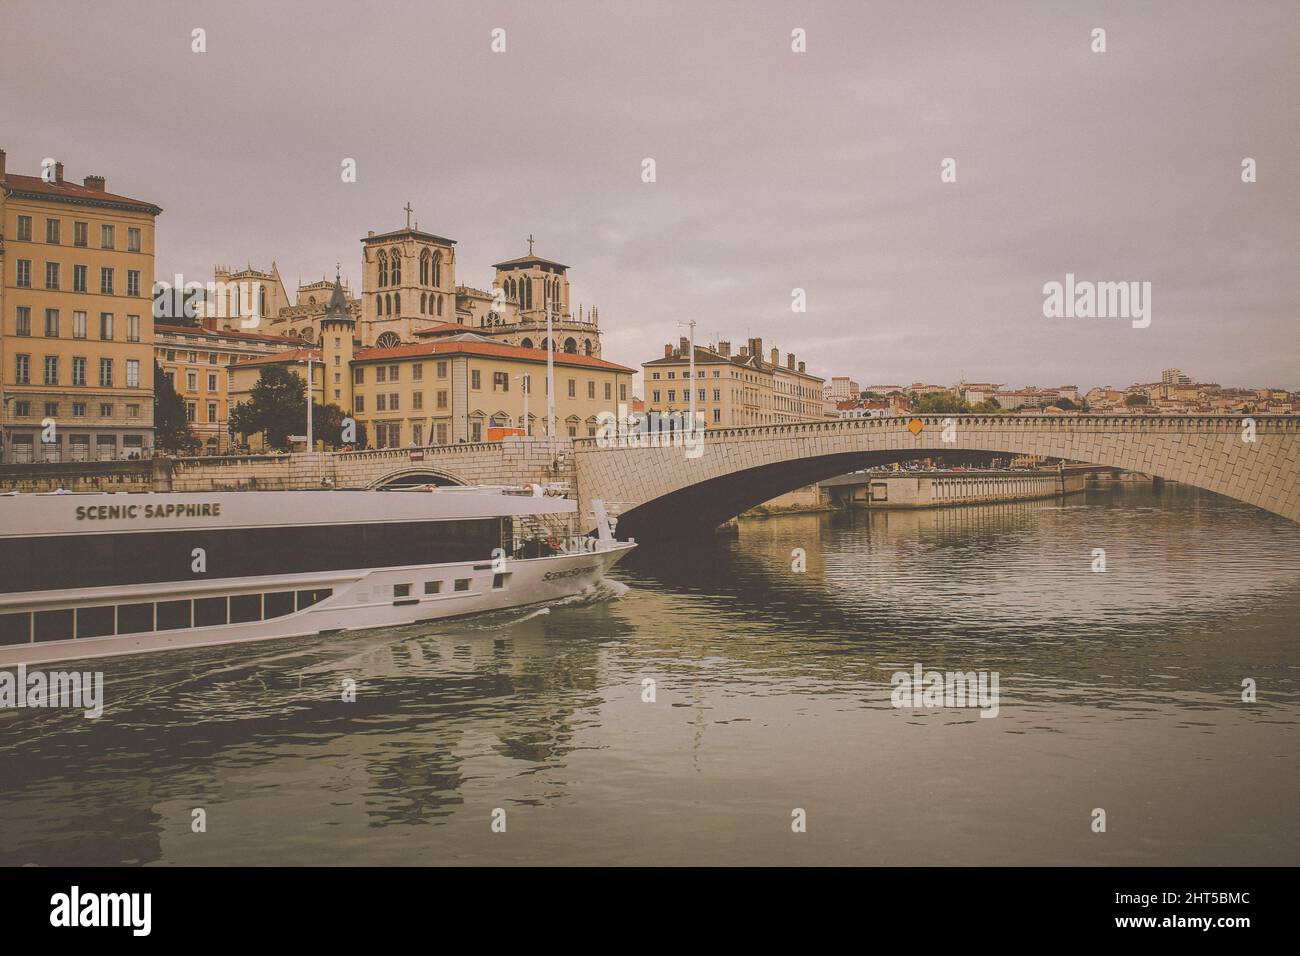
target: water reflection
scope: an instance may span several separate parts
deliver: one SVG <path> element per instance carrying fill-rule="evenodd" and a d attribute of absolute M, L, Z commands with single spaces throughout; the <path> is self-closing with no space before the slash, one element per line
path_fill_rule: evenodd
<path fill-rule="evenodd" d="M 1300 839 L 1291 820 L 1298 701 L 1294 656 L 1300 528 L 1226 499 L 1169 486 L 1090 493 L 1087 497 L 940 511 L 789 516 L 744 523 L 741 536 L 635 551 L 603 593 L 557 607 L 413 628 L 105 661 L 107 710 L 99 722 L 57 712 L 0 711 L 0 863 L 499 863 L 518 862 L 1205 863 L 1297 862 Z M 990 721 L 969 710 L 897 711 L 889 705 L 890 674 L 921 661 L 926 668 L 999 671 L 1002 715 Z M 792 806 L 809 810 L 809 832 L 794 838 L 787 823 Z M 1112 832 L 1090 834 L 1088 812 L 1107 806 Z M 1258 703 L 1240 702 L 1242 679 L 1259 685 Z M 193 808 L 207 810 L 208 832 L 191 832 Z M 1091 572 L 1093 548 L 1106 549 L 1107 573 Z M 495 808 L 507 811 L 507 834 L 490 832 Z M 795 548 L 806 552 L 806 572 L 792 572 Z M 356 702 L 343 701 L 346 682 L 356 682 Z"/>

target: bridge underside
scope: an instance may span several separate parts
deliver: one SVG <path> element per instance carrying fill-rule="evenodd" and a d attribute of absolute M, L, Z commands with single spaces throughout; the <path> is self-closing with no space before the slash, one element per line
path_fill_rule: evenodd
<path fill-rule="evenodd" d="M 618 537 L 630 536 L 645 541 L 684 537 L 712 532 L 717 526 L 749 509 L 789 491 L 823 480 L 866 468 L 942 455 L 945 461 L 955 464 L 970 464 L 984 461 L 997 452 L 939 449 L 909 450 L 903 454 L 896 450 L 846 453 L 783 461 L 735 472 L 691 485 L 628 510 L 619 517 Z"/>

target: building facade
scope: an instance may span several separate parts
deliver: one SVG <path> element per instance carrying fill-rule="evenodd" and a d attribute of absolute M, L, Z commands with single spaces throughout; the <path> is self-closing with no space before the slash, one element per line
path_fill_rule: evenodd
<path fill-rule="evenodd" d="M 231 367 L 262 357 L 276 355 L 304 348 L 308 344 L 298 339 L 215 328 L 216 319 L 207 318 L 197 327 L 155 324 L 155 359 L 183 401 L 187 420 L 200 444 L 200 451 L 209 454 L 225 453 L 230 447 L 229 423 Z"/>
<path fill-rule="evenodd" d="M 646 414 L 674 415 L 689 412 L 693 400 L 697 415 L 706 427 L 736 427 L 820 420 L 826 417 L 822 379 L 807 372 L 805 365 L 790 352 L 782 365 L 779 350 L 773 348 L 765 361 L 762 340 L 754 337 L 733 356 L 729 341 L 694 348 L 694 378 L 691 369 L 691 345 L 682 337 L 677 346 L 666 344 L 663 356 L 643 364 Z"/>
<path fill-rule="evenodd" d="M 151 455 L 153 447 L 153 295 L 155 219 L 163 210 L 151 203 L 107 192 L 104 176 L 86 176 L 80 185 L 65 179 L 61 162 L 35 177 L 8 172 L 4 152 L 0 150 L 0 373 L 0 454 L 6 462 L 108 459 Z"/>
<path fill-rule="evenodd" d="M 312 360 L 313 398 L 321 405 L 336 405 L 363 427 L 368 447 L 406 447 L 486 441 L 498 437 L 492 429 L 514 429 L 536 437 L 547 433 L 547 353 L 540 349 L 507 344 L 454 324 L 455 334 L 384 346 L 362 346 L 353 314 L 341 284 L 337 280 L 324 314 L 315 347 L 267 354 L 229 366 L 231 403 L 246 400 L 264 367 L 281 364 L 305 380 L 307 359 Z M 631 399 L 632 369 L 591 356 L 557 351 L 553 356 L 557 436 L 587 437 L 596 435 L 602 411 L 614 414 Z"/>

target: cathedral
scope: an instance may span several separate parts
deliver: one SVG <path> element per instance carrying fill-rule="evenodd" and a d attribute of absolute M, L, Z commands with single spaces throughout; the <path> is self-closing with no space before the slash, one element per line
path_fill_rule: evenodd
<path fill-rule="evenodd" d="M 468 333 L 505 344 L 544 351 L 547 347 L 546 317 L 550 310 L 555 352 L 601 358 L 599 315 L 596 307 L 572 309 L 567 265 L 534 254 L 531 235 L 526 255 L 496 263 L 494 281 L 488 290 L 457 284 L 455 240 L 429 233 L 411 224 L 409 203 L 407 227 L 383 233 L 369 232 L 362 242 L 361 295 L 357 298 L 343 286 L 350 313 L 356 321 L 356 339 L 360 348 L 416 344 Z M 312 342 L 320 342 L 321 326 L 334 283 L 325 279 L 297 286 L 296 303 L 291 305 L 274 262 L 270 271 L 217 267 L 216 278 L 238 287 L 240 283 L 261 286 L 260 303 L 267 333 Z M 236 304 L 223 314 L 240 315 Z"/>
<path fill-rule="evenodd" d="M 358 330 L 362 346 L 389 347 L 470 332 L 504 344 L 546 350 L 546 315 L 550 310 L 555 351 L 601 357 L 597 309 L 572 311 L 567 265 L 535 255 L 531 236 L 527 255 L 494 264 L 495 276 L 490 292 L 457 283 L 455 241 L 420 230 L 417 225 L 381 234 L 370 233 L 362 240 L 363 254 L 361 318 Z"/>

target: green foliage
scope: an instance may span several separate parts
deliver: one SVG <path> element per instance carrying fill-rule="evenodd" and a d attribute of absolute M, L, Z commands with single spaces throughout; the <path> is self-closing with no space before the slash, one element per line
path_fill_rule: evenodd
<path fill-rule="evenodd" d="M 960 414 L 972 412 L 971 406 L 957 394 L 949 391 L 924 394 L 912 403 L 912 411 L 916 414 Z"/>
<path fill-rule="evenodd" d="M 1145 394 L 1139 393 L 1133 393 L 1126 396 L 1125 401 L 1125 405 L 1130 407 L 1135 406 L 1145 406 L 1150 404 L 1150 400 Z"/>
<path fill-rule="evenodd" d="M 262 433 L 267 446 L 278 449 L 287 448 L 289 435 L 304 433 L 306 426 L 306 400 L 304 379 L 282 366 L 272 365 L 262 369 L 258 381 L 251 390 L 249 399 L 236 405 L 230 412 L 230 423 L 234 432 L 245 438 L 253 434 Z"/>
<path fill-rule="evenodd" d="M 262 433 L 267 447 L 282 449 L 289 447 L 289 435 L 300 435 L 306 432 L 306 401 L 304 378 L 282 366 L 269 366 L 263 369 L 247 400 L 236 405 L 230 412 L 230 423 L 234 431 L 246 439 L 250 435 Z M 337 450 L 346 444 L 343 440 L 344 419 L 350 416 L 340 406 L 333 404 L 322 405 L 313 401 L 313 439 Z M 363 424 L 357 423 L 354 448 L 366 447 L 366 434 Z"/>
<path fill-rule="evenodd" d="M 200 442 L 193 432 L 186 418 L 184 403 L 155 359 L 153 372 L 154 384 L 154 413 L 155 447 L 170 453 L 193 452 L 199 447 Z"/>
<path fill-rule="evenodd" d="M 1073 410 L 1077 408 L 1076 404 L 1070 399 L 1066 397 L 1062 397 L 1051 404 L 1054 406 L 1066 410 Z"/>

